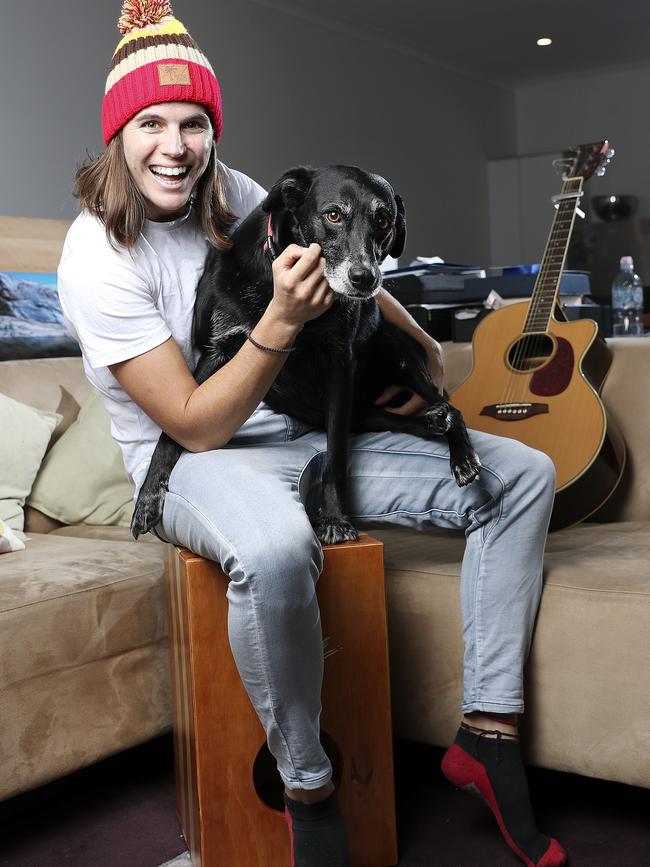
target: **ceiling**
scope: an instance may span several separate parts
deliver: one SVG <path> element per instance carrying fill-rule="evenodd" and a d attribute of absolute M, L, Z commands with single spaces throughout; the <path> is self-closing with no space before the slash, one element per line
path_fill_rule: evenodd
<path fill-rule="evenodd" d="M 562 75 L 650 63 L 650 4 L 645 0 L 493 0 L 450 0 L 445 4 L 431 0 L 326 0 L 256 0 L 285 12 L 377 41 L 386 47 L 393 43 L 400 50 L 462 73 L 512 88 L 527 81 Z M 544 49 L 536 45 L 537 37 L 550 36 L 554 43 Z"/>

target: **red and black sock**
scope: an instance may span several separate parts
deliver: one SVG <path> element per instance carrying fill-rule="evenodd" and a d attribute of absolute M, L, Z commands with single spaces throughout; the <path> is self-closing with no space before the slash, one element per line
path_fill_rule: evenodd
<path fill-rule="evenodd" d="M 493 812 L 506 843 L 528 867 L 560 867 L 566 863 L 567 857 L 565 851 L 556 840 L 541 833 L 537 828 L 532 811 L 526 777 L 521 758 L 517 735 L 490 730 L 486 732 L 462 722 L 454 743 L 447 751 L 442 762 L 442 772 L 457 787 L 483 799 Z"/>
<path fill-rule="evenodd" d="M 294 800 L 285 795 L 285 816 L 289 829 L 291 839 L 292 867 L 348 867 L 347 841 L 344 827 L 338 804 L 337 794 L 334 792 L 326 798 L 313 804 L 305 804 Z"/>

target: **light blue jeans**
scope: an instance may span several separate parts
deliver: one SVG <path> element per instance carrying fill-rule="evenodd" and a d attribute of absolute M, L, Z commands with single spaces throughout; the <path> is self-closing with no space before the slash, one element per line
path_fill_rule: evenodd
<path fill-rule="evenodd" d="M 256 411 L 225 448 L 201 453 L 183 453 L 171 475 L 158 535 L 219 563 L 228 576 L 229 637 L 237 667 L 262 724 L 283 781 L 291 788 L 315 789 L 331 778 L 331 767 L 319 741 L 320 692 L 323 673 L 322 633 L 315 589 L 322 566 L 322 551 L 308 518 L 317 511 L 326 444 L 325 435 L 281 414 Z M 462 711 L 523 712 L 523 673 L 541 593 L 543 554 L 554 494 L 555 473 L 552 461 L 544 454 L 515 441 L 472 431 L 470 437 L 483 465 L 478 481 L 459 489 L 450 472 L 447 442 L 443 437 L 428 441 L 405 434 L 371 433 L 352 438 L 349 465 L 350 514 L 355 524 L 382 521 L 425 530 L 432 525 L 465 530 L 466 542 L 460 585 L 464 643 L 464 695 Z"/>

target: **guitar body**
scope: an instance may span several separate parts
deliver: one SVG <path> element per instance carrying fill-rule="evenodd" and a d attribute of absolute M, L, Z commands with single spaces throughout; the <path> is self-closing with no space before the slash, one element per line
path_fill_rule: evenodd
<path fill-rule="evenodd" d="M 608 419 L 599 394 L 611 361 L 609 350 L 597 333 L 597 324 L 591 320 L 563 321 L 558 308 L 544 332 L 524 333 L 529 304 L 524 302 L 502 307 L 483 319 L 475 331 L 473 342 L 473 368 L 466 380 L 450 395 L 450 401 L 462 412 L 468 427 L 501 436 L 511 437 L 548 454 L 555 463 L 558 489 L 550 528 L 556 529 L 578 522 L 594 512 L 611 494 L 621 478 L 625 461 L 625 447 L 619 433 Z"/>

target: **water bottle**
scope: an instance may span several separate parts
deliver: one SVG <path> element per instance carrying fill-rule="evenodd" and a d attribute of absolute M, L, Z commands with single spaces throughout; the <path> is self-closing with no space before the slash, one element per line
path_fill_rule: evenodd
<path fill-rule="evenodd" d="M 614 336 L 641 336 L 644 330 L 642 318 L 644 300 L 642 283 L 639 277 L 634 271 L 634 265 L 632 256 L 623 256 L 620 260 L 620 270 L 612 283 L 612 323 Z"/>

